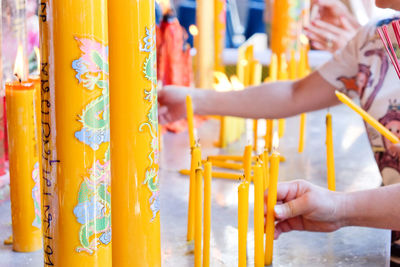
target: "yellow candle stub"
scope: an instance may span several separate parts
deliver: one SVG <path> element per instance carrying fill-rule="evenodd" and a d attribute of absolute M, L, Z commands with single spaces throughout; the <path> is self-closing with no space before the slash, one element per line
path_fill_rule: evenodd
<path fill-rule="evenodd" d="M 364 110 L 357 105 L 348 97 L 344 94 L 338 91 L 334 91 L 336 95 L 340 101 L 348 106 L 361 116 L 367 123 L 377 130 L 377 131 L 394 144 L 396 144 L 400 142 L 399 138 L 374 118 L 370 115 Z"/>

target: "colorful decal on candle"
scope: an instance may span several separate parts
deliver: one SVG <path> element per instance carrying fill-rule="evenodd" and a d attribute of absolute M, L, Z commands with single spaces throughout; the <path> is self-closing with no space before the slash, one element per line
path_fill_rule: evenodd
<path fill-rule="evenodd" d="M 34 168 L 32 172 L 32 178 L 35 184 L 32 190 L 32 195 L 34 206 L 35 217 L 32 226 L 41 229 L 41 213 L 40 198 L 41 194 L 40 189 L 40 177 L 39 162 L 37 162 L 34 166 Z"/>
<path fill-rule="evenodd" d="M 73 212 L 81 226 L 79 234 L 79 238 L 81 245 L 75 250 L 78 252 L 86 252 L 90 254 L 97 250 L 97 249 L 100 244 L 107 245 L 111 242 L 111 195 L 109 191 L 110 177 L 110 164 L 108 155 L 104 164 L 102 164 L 97 160 L 89 171 L 89 177 L 85 177 L 83 182 L 81 183 L 78 195 L 78 205 L 75 207 Z"/>
<path fill-rule="evenodd" d="M 156 86 L 157 82 L 156 69 L 156 57 L 155 46 L 156 42 L 155 27 L 153 26 L 150 28 L 145 28 L 146 35 L 143 39 L 143 44 L 140 45 L 140 51 L 144 52 L 148 54 L 145 60 L 143 67 L 144 76 L 150 83 L 151 88 L 144 90 L 145 95 L 144 99 L 151 104 L 147 116 L 147 121 L 141 124 L 138 131 L 142 132 L 146 129 L 148 129 L 151 137 L 150 147 L 151 151 L 148 156 L 149 162 L 149 166 L 146 170 L 145 177 L 143 184 L 147 185 L 152 194 L 149 200 L 151 212 L 153 213 L 152 222 L 160 209 L 159 204 L 159 188 L 158 165 L 158 159 L 159 155 L 158 146 L 158 139 L 157 135 L 158 131 L 157 98 L 157 93 Z"/>
<path fill-rule="evenodd" d="M 87 38 L 76 37 L 80 49 L 82 53 L 79 59 L 73 61 L 72 66 L 77 73 L 75 77 L 88 91 L 101 90 L 100 96 L 91 101 L 83 110 L 79 116 L 79 120 L 82 124 L 82 130 L 75 132 L 75 137 L 83 143 L 89 146 L 95 151 L 99 149 L 100 145 L 110 141 L 109 126 L 109 88 L 108 51 L 108 47 L 97 41 Z M 79 233 L 80 246 L 76 248 L 76 252 L 85 252 L 92 254 L 97 250 L 99 245 L 108 245 L 111 241 L 111 197 L 109 189 L 110 185 L 110 168 L 109 145 L 107 143 L 108 149 L 105 155 L 104 159 L 95 161 L 92 167 L 88 171 L 88 177 L 83 178 L 78 194 L 78 203 L 74 208 L 73 212 L 81 226 Z"/>
<path fill-rule="evenodd" d="M 101 95 L 87 105 L 79 116 L 79 120 L 82 124 L 83 128 L 75 133 L 75 137 L 80 141 L 90 146 L 93 150 L 97 150 L 101 144 L 110 141 L 109 126 L 109 95 L 108 78 L 109 74 L 108 65 L 108 47 L 94 40 L 87 38 L 82 38 L 76 37 L 80 49 L 82 53 L 81 57 L 73 62 L 72 65 L 73 69 L 77 72 L 76 77 L 81 84 L 88 90 L 92 91 L 96 89 L 101 89 Z"/>

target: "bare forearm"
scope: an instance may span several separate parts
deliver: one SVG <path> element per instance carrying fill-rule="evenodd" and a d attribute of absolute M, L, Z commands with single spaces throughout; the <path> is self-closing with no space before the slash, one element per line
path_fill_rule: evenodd
<path fill-rule="evenodd" d="M 299 81 L 294 82 L 290 81 L 271 83 L 265 83 L 261 85 L 250 87 L 242 91 L 216 92 L 212 90 L 206 90 L 196 91 L 194 96 L 195 112 L 201 115 L 225 115 L 249 118 L 282 118 L 292 116 L 301 113 L 315 110 L 330 106 L 338 103 L 334 95 L 334 91 L 331 86 L 320 77 L 318 73 L 313 73 L 308 77 Z"/>
<path fill-rule="evenodd" d="M 396 230 L 400 230 L 400 184 L 396 185 L 388 186 L 376 189 L 351 193 L 346 194 L 344 199 L 342 208 L 344 212 L 344 217 L 345 225 L 352 226 L 360 226 L 380 228 Z"/>

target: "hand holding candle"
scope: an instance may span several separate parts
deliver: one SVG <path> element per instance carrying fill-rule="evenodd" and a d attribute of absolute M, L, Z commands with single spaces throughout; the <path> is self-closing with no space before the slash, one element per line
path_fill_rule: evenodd
<path fill-rule="evenodd" d="M 344 94 L 338 91 L 334 92 L 340 101 L 348 106 L 356 112 L 370 125 L 374 128 L 381 134 L 394 144 L 396 144 L 400 142 L 399 138 L 374 118 L 370 115 L 364 110 L 357 105 L 348 97 Z"/>

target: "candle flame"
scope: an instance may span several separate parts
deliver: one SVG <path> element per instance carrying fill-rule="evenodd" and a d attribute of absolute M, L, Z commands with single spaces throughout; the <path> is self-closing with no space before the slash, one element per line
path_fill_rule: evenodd
<path fill-rule="evenodd" d="M 189 26 L 189 33 L 194 36 L 197 36 L 199 33 L 198 28 L 197 26 L 192 24 L 192 25 Z"/>
<path fill-rule="evenodd" d="M 309 41 L 306 35 L 305 34 L 301 34 L 299 38 L 301 44 L 304 45 L 308 45 L 309 43 Z"/>
<path fill-rule="evenodd" d="M 274 131 L 272 142 L 272 151 L 276 151 L 278 149 L 279 145 L 279 136 L 277 131 Z"/>
<path fill-rule="evenodd" d="M 35 45 L 34 50 L 36 56 L 37 64 L 37 71 L 39 75 L 40 73 L 41 66 L 40 68 L 41 62 L 40 51 L 38 47 L 37 48 Z"/>
<path fill-rule="evenodd" d="M 228 91 L 232 90 L 232 86 L 228 78 L 225 73 L 216 71 L 215 73 L 214 71 L 214 77 L 216 81 L 213 85 L 213 88 L 217 91 L 221 92 L 224 91 Z"/>
<path fill-rule="evenodd" d="M 19 44 L 18 48 L 15 62 L 14 67 L 14 74 L 20 81 L 22 80 L 26 80 L 24 68 L 24 55 L 23 46 Z"/>
<path fill-rule="evenodd" d="M 242 82 L 240 81 L 238 77 L 233 75 L 233 76 L 230 77 L 231 82 L 232 86 L 233 89 L 236 90 L 240 90 L 244 88 L 244 86 Z"/>

